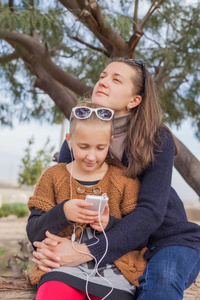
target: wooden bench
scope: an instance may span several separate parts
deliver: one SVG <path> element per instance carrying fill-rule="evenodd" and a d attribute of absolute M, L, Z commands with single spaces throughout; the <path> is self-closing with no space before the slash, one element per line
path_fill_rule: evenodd
<path fill-rule="evenodd" d="M 35 288 L 31 286 L 28 284 L 23 276 L 19 277 L 12 277 L 0 276 L 0 299 L 8 300 L 34 300 L 35 298 L 36 292 Z M 184 300 L 200 300 L 200 273 L 196 281 L 185 292 L 184 295 Z"/>

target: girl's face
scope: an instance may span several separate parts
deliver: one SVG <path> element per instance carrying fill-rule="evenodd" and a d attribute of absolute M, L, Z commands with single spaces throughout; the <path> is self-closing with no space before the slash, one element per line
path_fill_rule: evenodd
<path fill-rule="evenodd" d="M 134 102 L 134 93 L 133 95 L 134 87 L 133 82 L 134 72 L 133 68 L 126 64 L 121 62 L 113 62 L 108 65 L 101 74 L 99 80 L 96 84 L 93 90 L 92 99 L 93 102 L 100 105 L 113 109 L 115 112 L 115 116 L 119 116 L 127 113 L 127 104 Z"/>
<path fill-rule="evenodd" d="M 72 148 L 76 166 L 81 173 L 86 173 L 91 172 L 95 173 L 100 170 L 106 158 L 110 142 L 111 136 L 111 129 L 110 124 L 101 124 L 99 123 L 95 125 L 89 123 L 85 124 L 81 122 L 77 122 L 75 132 L 71 137 L 71 146 Z"/>

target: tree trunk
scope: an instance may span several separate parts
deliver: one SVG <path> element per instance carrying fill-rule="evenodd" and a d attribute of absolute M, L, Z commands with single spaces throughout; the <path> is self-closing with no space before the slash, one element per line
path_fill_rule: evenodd
<path fill-rule="evenodd" d="M 24 277 L 10 277 L 0 276 L 0 299 L 8 300 L 34 300 L 36 295 L 36 288 L 33 287 L 29 285 L 26 281 Z M 200 273 L 199 275 L 195 282 L 185 291 L 183 300 L 195 300 L 199 299 L 200 300 Z"/>
<path fill-rule="evenodd" d="M 19 277 L 12 277 L 0 276 L 0 299 L 9 299 L 18 300 L 16 299 L 23 300 L 27 299 L 30 300 L 34 300 L 36 295 L 36 288 L 28 284 L 23 276 Z"/>
<path fill-rule="evenodd" d="M 175 139 L 179 148 L 179 152 L 175 159 L 174 165 L 177 170 L 189 185 L 200 197 L 200 162 L 185 146 L 181 141 L 176 138 Z"/>

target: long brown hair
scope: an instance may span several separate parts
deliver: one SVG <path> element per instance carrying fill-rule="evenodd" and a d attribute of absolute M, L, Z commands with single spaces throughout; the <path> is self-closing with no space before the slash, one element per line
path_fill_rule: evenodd
<path fill-rule="evenodd" d="M 142 172 L 149 164 L 154 162 L 155 156 L 155 147 L 160 144 L 161 138 L 159 128 L 166 127 L 162 122 L 162 116 L 163 114 L 157 93 L 157 89 L 151 75 L 144 65 L 137 61 L 122 57 L 117 57 L 109 60 L 107 65 L 113 62 L 125 63 L 134 69 L 133 76 L 133 85 L 134 87 L 133 94 L 140 95 L 142 96 L 142 100 L 139 105 L 131 110 L 128 119 L 128 130 L 125 150 L 128 161 L 128 166 L 125 172 L 126 176 L 134 178 Z"/>

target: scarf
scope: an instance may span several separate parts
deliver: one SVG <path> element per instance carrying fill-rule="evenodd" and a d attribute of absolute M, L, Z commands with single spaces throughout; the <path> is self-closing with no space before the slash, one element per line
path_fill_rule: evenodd
<path fill-rule="evenodd" d="M 129 113 L 121 116 L 118 116 L 114 117 L 113 124 L 113 136 L 114 136 L 111 142 L 109 150 L 109 155 L 110 153 L 111 158 L 116 158 L 120 161 L 121 161 L 123 154 L 125 146 L 125 140 L 127 136 L 127 132 L 128 128 L 127 124 L 127 120 Z"/>

